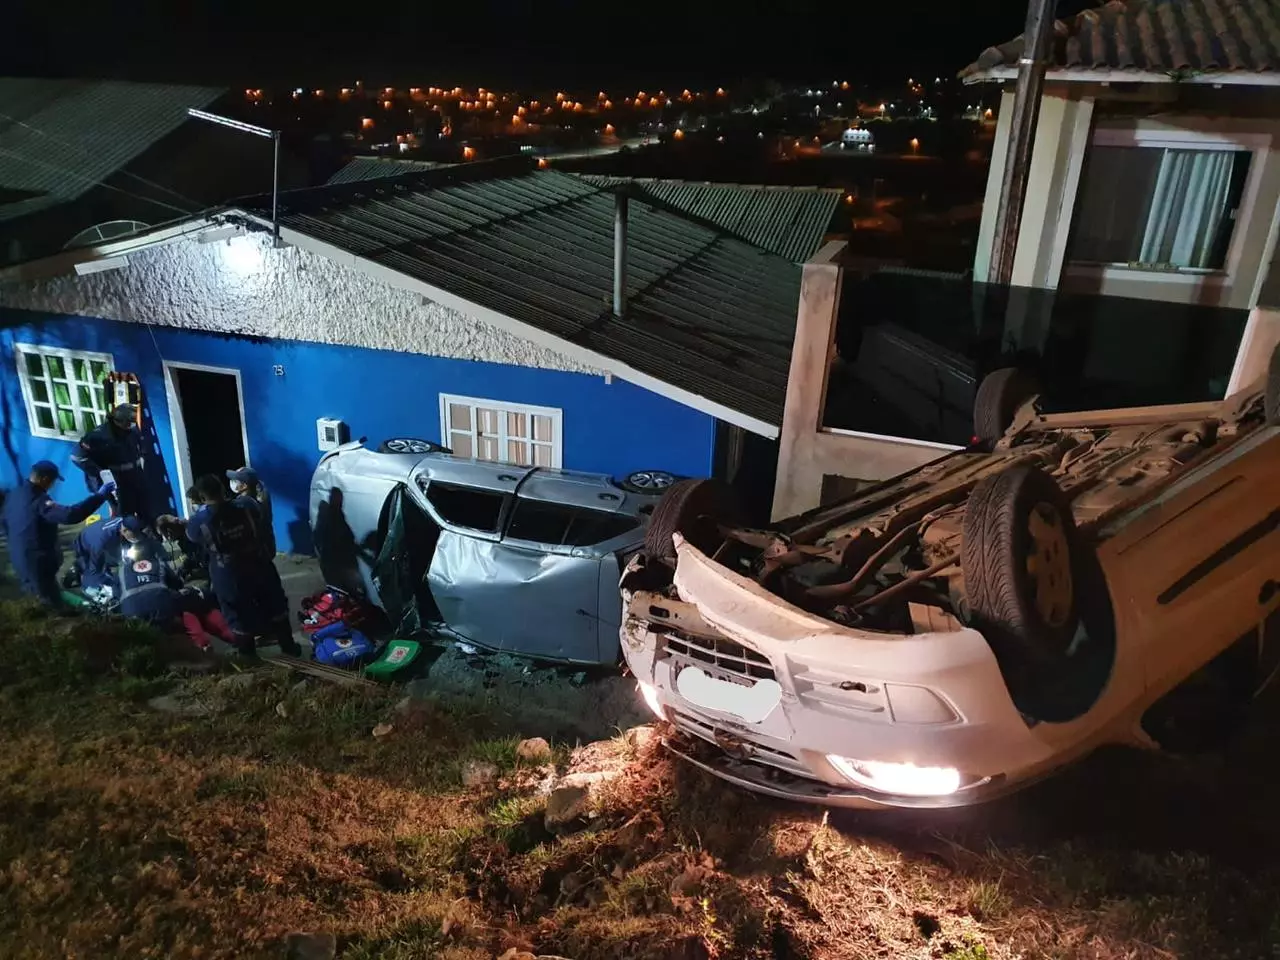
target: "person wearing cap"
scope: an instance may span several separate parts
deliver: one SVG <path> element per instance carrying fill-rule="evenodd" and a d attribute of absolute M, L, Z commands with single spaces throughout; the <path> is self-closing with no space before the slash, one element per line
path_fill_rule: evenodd
<path fill-rule="evenodd" d="M 263 525 L 263 537 L 268 553 L 274 557 L 277 552 L 276 540 L 273 525 L 272 503 L 270 494 L 257 473 L 253 468 L 245 466 L 235 470 L 228 470 L 226 474 L 232 491 L 237 497 L 248 497 L 256 503 Z"/>
<path fill-rule="evenodd" d="M 147 525 L 153 518 L 149 511 L 143 472 L 142 446 L 141 435 L 136 425 L 137 407 L 130 403 L 122 403 L 113 408 L 105 421 L 84 435 L 71 459 L 85 473 L 86 483 L 91 492 L 96 492 L 102 482 L 102 471 L 108 471 L 119 486 L 116 495 L 117 512 L 121 515 L 136 515 Z"/>
<path fill-rule="evenodd" d="M 24 593 L 53 605 L 60 605 L 62 601 L 57 575 L 62 559 L 62 549 L 58 539 L 58 526 L 81 523 L 102 505 L 115 490 L 115 482 L 102 483 L 96 493 L 74 505 L 57 504 L 50 496 L 52 488 L 62 478 L 55 464 L 47 460 L 34 463 L 26 481 L 9 494 L 4 505 L 4 525 L 7 531 L 10 560 Z"/>
<path fill-rule="evenodd" d="M 296 656 L 301 650 L 293 636 L 286 595 L 263 534 L 264 526 L 256 503 L 244 495 L 228 501 L 223 479 L 213 473 L 197 478 L 196 487 L 203 504 L 188 523 L 187 534 L 191 542 L 208 549 L 210 582 L 226 621 L 236 638 L 236 650 L 245 657 L 256 657 L 256 638 L 260 636 L 278 643 L 283 652 Z"/>
<path fill-rule="evenodd" d="M 122 542 L 126 533 L 136 534 L 143 527 L 137 517 L 115 517 L 89 525 L 78 535 L 72 545 L 72 550 L 79 577 L 81 589 L 87 593 L 100 591 L 104 588 L 114 589 L 117 566 L 120 558 Z"/>

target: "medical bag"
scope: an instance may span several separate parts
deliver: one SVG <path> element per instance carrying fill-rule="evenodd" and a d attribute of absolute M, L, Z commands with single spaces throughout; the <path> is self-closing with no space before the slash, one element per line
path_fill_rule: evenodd
<path fill-rule="evenodd" d="M 333 623 L 312 633 L 313 657 L 319 663 L 334 666 L 351 666 L 375 653 L 374 644 L 363 634 L 342 623 Z"/>

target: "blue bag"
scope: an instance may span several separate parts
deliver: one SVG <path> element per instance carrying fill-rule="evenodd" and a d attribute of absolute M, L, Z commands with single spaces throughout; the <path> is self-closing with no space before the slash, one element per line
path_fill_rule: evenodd
<path fill-rule="evenodd" d="M 313 657 L 319 663 L 336 666 L 344 666 L 353 664 L 375 652 L 375 645 L 362 633 L 352 629 L 342 622 L 338 622 L 325 627 L 313 633 L 311 637 L 313 645 Z"/>

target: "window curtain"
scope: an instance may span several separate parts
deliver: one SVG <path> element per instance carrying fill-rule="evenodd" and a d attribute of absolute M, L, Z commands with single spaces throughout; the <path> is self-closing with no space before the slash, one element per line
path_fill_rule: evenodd
<path fill-rule="evenodd" d="M 1230 185 L 1234 155 L 1229 151 L 1199 151 L 1166 149 L 1160 165 L 1141 247 L 1140 262 L 1153 264 L 1166 263 L 1188 268 L 1209 268 Z"/>

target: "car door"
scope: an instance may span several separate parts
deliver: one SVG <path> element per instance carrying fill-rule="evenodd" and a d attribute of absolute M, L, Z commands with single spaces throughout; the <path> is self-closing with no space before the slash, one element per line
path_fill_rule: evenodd
<path fill-rule="evenodd" d="M 1178 480 L 1152 503 L 1143 506 L 1106 546 L 1104 556 L 1121 627 L 1143 648 L 1147 687 L 1167 691 L 1266 618 L 1280 602 L 1280 428 L 1266 427 L 1251 434 Z"/>
<path fill-rule="evenodd" d="M 462 484 L 433 480 L 416 485 L 423 496 L 420 502 L 440 528 L 427 577 L 429 589 L 443 622 L 461 637 L 485 646 L 503 649 L 508 620 L 506 607 L 510 594 L 510 582 L 502 572 L 498 559 L 500 534 L 511 496 L 503 492 Z"/>
<path fill-rule="evenodd" d="M 572 532 L 579 523 L 580 509 L 556 502 L 516 496 L 498 552 L 498 563 L 504 580 L 510 584 L 510 592 L 504 602 L 510 613 L 506 647 L 528 655 L 580 662 L 598 662 L 599 558 L 588 546 L 574 545 Z"/>

